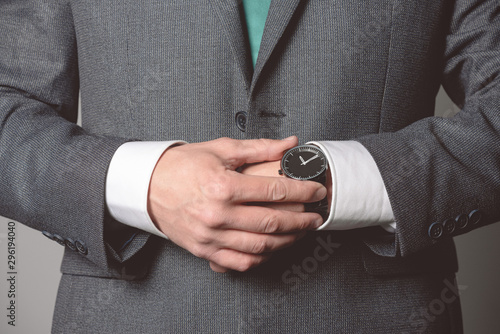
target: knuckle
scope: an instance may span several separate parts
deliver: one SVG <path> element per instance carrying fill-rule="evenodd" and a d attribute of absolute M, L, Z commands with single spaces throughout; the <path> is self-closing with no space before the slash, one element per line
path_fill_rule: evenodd
<path fill-rule="evenodd" d="M 301 219 L 298 219 L 295 224 L 295 229 L 298 230 L 305 230 L 309 228 L 312 222 L 310 219 L 307 219 L 303 216 L 305 215 L 300 215 Z"/>
<path fill-rule="evenodd" d="M 229 202 L 233 197 L 233 187 L 226 176 L 219 176 L 210 178 L 210 180 L 206 183 L 202 189 L 206 197 L 212 200 L 223 202 Z"/>
<path fill-rule="evenodd" d="M 223 220 L 221 216 L 220 210 L 213 208 L 211 209 L 207 209 L 203 214 L 203 219 L 205 226 L 211 229 L 220 229 L 224 224 Z"/>
<path fill-rule="evenodd" d="M 231 183 L 227 182 L 227 180 L 220 180 L 219 185 L 219 192 L 217 195 L 217 199 L 218 199 L 223 202 L 228 202 L 232 200 L 233 196 L 233 188 Z"/>
<path fill-rule="evenodd" d="M 285 201 L 287 197 L 287 188 L 283 180 L 276 180 L 276 181 L 270 184 L 269 193 L 269 199 L 270 197 L 272 201 Z"/>
<path fill-rule="evenodd" d="M 201 258 L 207 259 L 209 254 L 208 253 L 206 247 L 205 247 L 201 245 L 197 244 L 193 246 L 190 251 L 194 256 Z"/>
<path fill-rule="evenodd" d="M 255 256 L 248 256 L 241 259 L 241 260 L 238 264 L 236 270 L 240 271 L 241 272 L 247 271 L 252 268 L 258 265 L 261 261 L 259 261 L 259 258 Z"/>
<path fill-rule="evenodd" d="M 271 142 L 269 139 L 263 138 L 259 138 L 255 140 L 255 146 L 259 149 L 261 149 L 269 147 Z"/>
<path fill-rule="evenodd" d="M 271 215 L 266 216 L 262 223 L 262 229 L 263 233 L 275 233 L 279 231 L 280 229 L 280 225 L 278 217 L 274 214 L 269 214 Z"/>
<path fill-rule="evenodd" d="M 228 137 L 221 137 L 217 139 L 214 141 L 218 142 L 217 144 L 223 145 L 228 144 L 232 144 L 235 140 Z"/>
<path fill-rule="evenodd" d="M 199 247 L 203 247 L 203 245 L 207 245 L 211 243 L 212 242 L 212 238 L 210 237 L 208 233 L 205 232 L 204 229 L 197 229 L 193 231 L 192 232 L 192 237 L 196 243 L 196 246 Z"/>
<path fill-rule="evenodd" d="M 258 241 L 254 243 L 251 249 L 251 253 L 256 254 L 260 254 L 266 252 L 268 249 L 268 245 L 266 240 L 264 239 L 260 240 L 258 240 Z"/>
<path fill-rule="evenodd" d="M 216 147 L 220 153 L 225 152 L 232 151 L 238 148 L 239 144 L 239 141 L 228 137 L 222 137 L 217 139 L 213 142 L 216 144 Z"/>

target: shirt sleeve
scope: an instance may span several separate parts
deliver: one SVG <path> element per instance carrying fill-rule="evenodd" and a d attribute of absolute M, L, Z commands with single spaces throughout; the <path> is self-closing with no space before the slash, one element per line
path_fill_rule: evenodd
<path fill-rule="evenodd" d="M 371 155 L 363 145 L 355 141 L 322 141 L 307 143 L 316 145 L 324 151 L 328 160 L 332 183 L 332 196 L 329 216 L 325 222 L 318 230 L 343 230 L 374 226 L 380 226 L 389 232 L 395 232 L 396 226 L 392 209 L 385 186 L 377 166 Z"/>
<path fill-rule="evenodd" d="M 170 147 L 177 144 L 183 144 L 186 142 L 180 141 L 172 141 L 156 142 L 141 141 L 137 142 L 128 142 L 121 145 L 117 150 L 113 156 L 108 169 L 106 181 L 106 204 L 109 212 L 113 218 L 122 223 L 168 239 L 155 225 L 151 219 L 147 210 L 147 198 L 151 176 L 158 161 L 165 150 Z"/>

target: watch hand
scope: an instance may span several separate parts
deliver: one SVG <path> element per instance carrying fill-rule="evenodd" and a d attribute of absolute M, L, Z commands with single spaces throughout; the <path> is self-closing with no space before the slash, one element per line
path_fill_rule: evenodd
<path fill-rule="evenodd" d="M 305 165 L 311 161 L 319 157 L 320 156 L 316 155 L 312 157 L 306 161 L 303 161 L 301 165 Z"/>
<path fill-rule="evenodd" d="M 299 156 L 300 159 L 303 165 L 304 164 L 306 163 L 302 157 L 303 156 Z"/>

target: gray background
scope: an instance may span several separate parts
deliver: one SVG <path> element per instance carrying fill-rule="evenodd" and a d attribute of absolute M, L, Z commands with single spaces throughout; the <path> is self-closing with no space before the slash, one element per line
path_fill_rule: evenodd
<path fill-rule="evenodd" d="M 0 281 L 0 303 L 3 311 L 0 317 L 0 333 L 25 334 L 35 333 L 39 334 L 50 333 L 51 322 L 58 284 L 61 275 L 59 269 L 63 251 L 63 247 L 47 239 L 39 232 L 17 223 L 16 261 L 18 274 L 17 289 L 17 312 L 15 329 L 7 324 L 6 309 L 8 301 L 7 294 L 7 227 L 8 219 L 0 217 L 0 269 L 4 276 Z M 458 282 L 461 287 L 461 294 L 465 333 L 470 334 L 500 333 L 500 289 L 498 285 L 500 281 L 500 268 L 497 257 L 500 252 L 500 243 L 496 241 L 500 233 L 500 224 L 494 224 L 455 238 L 458 250 L 460 269 L 458 276 Z M 459 111 L 441 90 L 436 103 L 436 116 L 451 117 Z"/>

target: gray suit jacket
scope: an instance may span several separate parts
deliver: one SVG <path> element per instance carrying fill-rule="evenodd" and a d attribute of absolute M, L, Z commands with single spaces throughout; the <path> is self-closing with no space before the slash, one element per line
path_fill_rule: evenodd
<path fill-rule="evenodd" d="M 167 332 L 252 333 L 365 333 L 461 332 L 460 310 L 453 278 L 457 265 L 452 236 L 500 220 L 499 105 L 500 35 L 497 0 L 334 0 L 285 0 L 272 2 L 256 66 L 253 71 L 241 3 L 234 0 L 35 0 L 0 2 L 0 214 L 40 230 L 66 247 L 53 328 L 54 333 L 163 333 Z M 215 274 L 205 263 L 172 243 L 122 225 L 110 218 L 105 209 L 104 189 L 107 166 L 116 149 L 125 141 L 180 139 L 195 143 L 224 136 L 240 139 L 265 137 L 282 138 L 294 134 L 301 140 L 358 140 L 373 154 L 386 186 L 398 226 L 395 236 L 375 227 L 351 231 L 313 233 L 260 267 L 247 273 Z M 433 117 L 435 96 L 441 83 L 462 111 L 452 118 Z M 81 94 L 82 127 L 75 125 L 79 90 Z M 237 114 L 247 122 L 235 123 Z"/>

